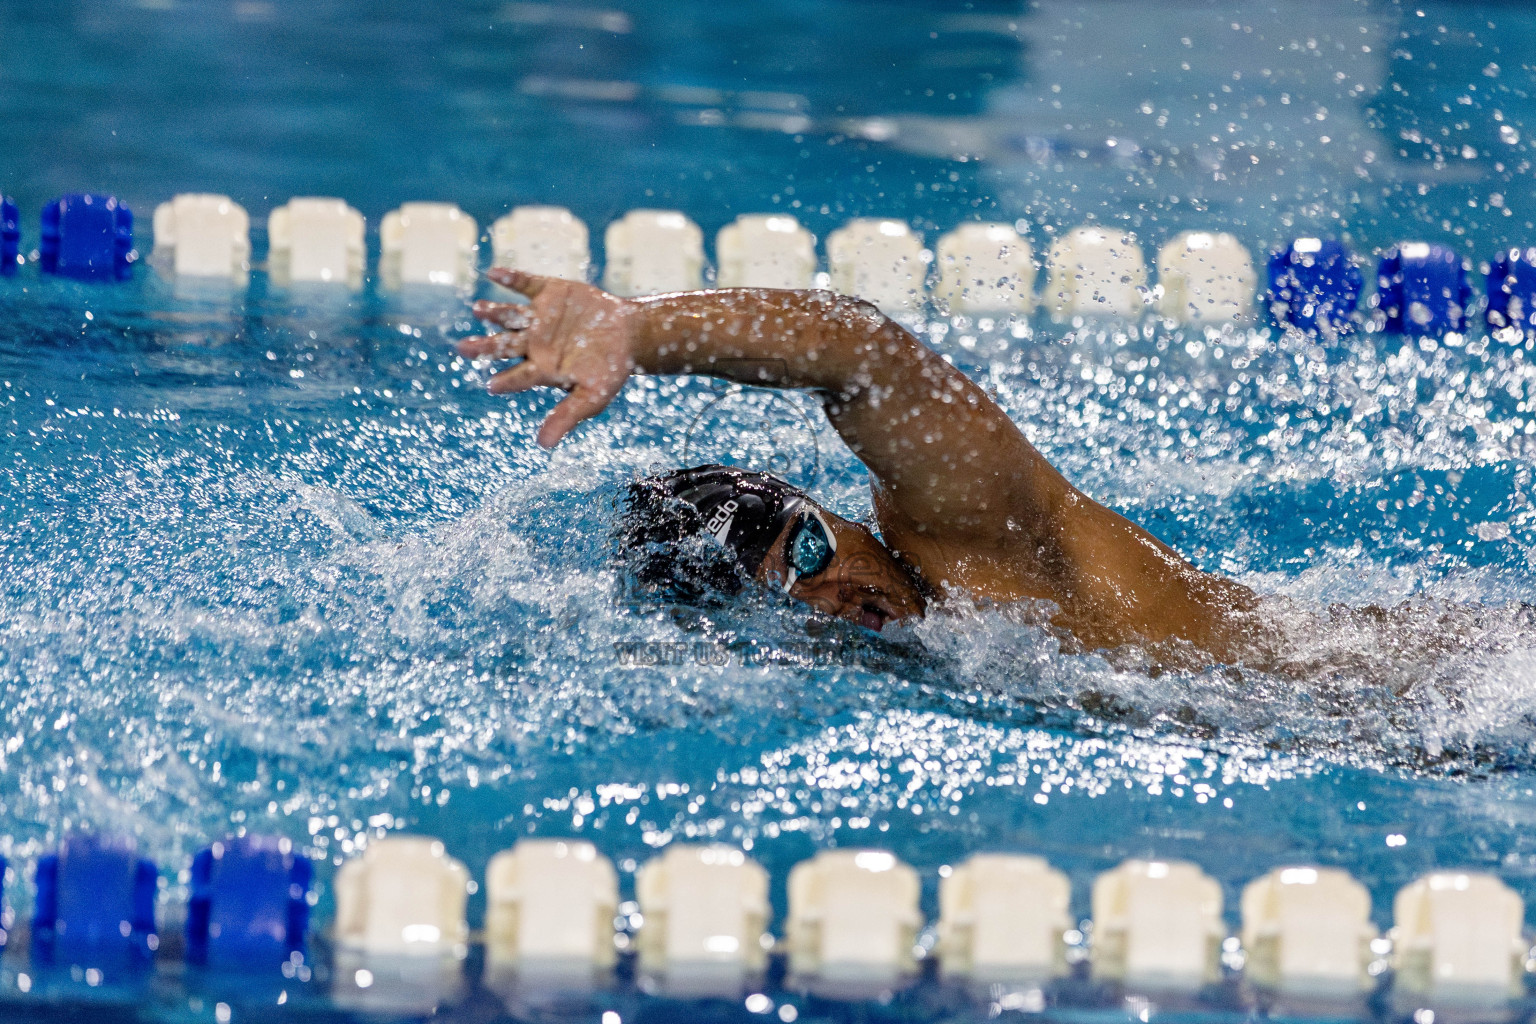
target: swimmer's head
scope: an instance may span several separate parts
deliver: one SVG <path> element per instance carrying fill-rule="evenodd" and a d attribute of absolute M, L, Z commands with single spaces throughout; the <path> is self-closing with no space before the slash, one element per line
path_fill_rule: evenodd
<path fill-rule="evenodd" d="M 632 484 L 620 544 L 631 554 L 637 576 L 646 583 L 693 595 L 702 589 L 738 591 L 744 578 L 774 586 L 826 613 L 879 631 L 889 621 L 923 614 L 924 600 L 912 577 L 868 529 L 828 512 L 801 490 L 772 475 L 711 464 Z M 680 546 L 695 545 L 692 558 L 680 558 Z M 700 542 L 729 560 L 710 559 Z"/>

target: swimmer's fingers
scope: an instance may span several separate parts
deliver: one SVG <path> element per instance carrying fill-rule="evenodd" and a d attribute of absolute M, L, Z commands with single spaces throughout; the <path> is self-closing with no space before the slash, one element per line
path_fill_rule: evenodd
<path fill-rule="evenodd" d="M 485 336 L 477 336 L 463 339 L 456 344 L 456 349 L 460 356 L 471 359 L 488 358 L 497 360 L 522 357 L 527 354 L 525 335 L 509 331 Z"/>
<path fill-rule="evenodd" d="M 480 300 L 473 305 L 473 315 L 482 321 L 512 330 L 526 328 L 531 321 L 532 310 L 527 306 L 511 303 L 503 303 Z"/>
<path fill-rule="evenodd" d="M 503 394 L 518 393 L 542 386 L 553 387 L 562 386 L 558 378 L 531 360 L 526 361 L 496 374 L 488 382 L 488 391 L 493 394 Z"/>
<path fill-rule="evenodd" d="M 543 448 L 553 448 L 579 423 L 596 415 L 604 410 L 612 400 L 613 395 L 586 385 L 578 385 L 556 407 L 545 420 L 538 431 L 537 440 Z"/>
<path fill-rule="evenodd" d="M 498 285 L 533 299 L 540 293 L 551 279 L 522 271 L 506 268 L 494 267 L 486 272 L 486 277 Z"/>

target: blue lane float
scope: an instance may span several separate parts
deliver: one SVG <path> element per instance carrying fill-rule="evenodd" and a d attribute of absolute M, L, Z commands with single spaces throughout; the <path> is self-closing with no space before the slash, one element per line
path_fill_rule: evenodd
<path fill-rule="evenodd" d="M 188 960 L 193 964 L 220 968 L 268 969 L 305 954 L 313 868 L 308 858 L 293 852 L 291 841 L 282 838 L 245 836 L 217 842 L 197 854 L 193 860 L 186 932 Z"/>
<path fill-rule="evenodd" d="M 107 281 L 129 279 L 136 255 L 133 248 L 133 219 L 131 210 L 114 196 L 93 194 L 70 194 L 50 202 L 42 210 L 38 263 L 44 272 L 81 280 Z"/>
<path fill-rule="evenodd" d="M 149 961 L 156 943 L 154 911 L 158 872 L 153 861 L 139 857 L 136 843 L 131 838 L 84 835 L 67 838 L 55 853 L 39 859 L 36 870 L 36 896 L 32 930 L 33 957 L 43 964 L 69 963 L 96 966 Z"/>
<path fill-rule="evenodd" d="M 1514 329 L 1524 331 L 1536 328 L 1536 247 L 1524 249 L 1513 248 L 1499 252 L 1490 263 L 1487 279 L 1488 306 L 1486 313 L 1486 322 L 1490 330 Z"/>
<path fill-rule="evenodd" d="M 1300 238 L 1274 254 L 1268 264 L 1269 289 L 1267 303 L 1271 319 L 1279 327 L 1291 327 L 1311 333 L 1338 335 L 1351 328 L 1363 289 L 1363 277 L 1344 244 L 1332 239 Z"/>
<path fill-rule="evenodd" d="M 20 225 L 18 208 L 15 202 L 8 197 L 0 196 L 0 275 L 10 275 L 15 273 L 19 262 L 20 238 Z"/>
<path fill-rule="evenodd" d="M 1386 314 L 1385 330 L 1411 337 L 1436 337 L 1449 333 L 1465 333 L 1467 326 L 1467 311 L 1473 294 L 1462 258 L 1453 250 L 1441 244 L 1406 241 L 1388 252 L 1379 263 L 1376 303 Z"/>

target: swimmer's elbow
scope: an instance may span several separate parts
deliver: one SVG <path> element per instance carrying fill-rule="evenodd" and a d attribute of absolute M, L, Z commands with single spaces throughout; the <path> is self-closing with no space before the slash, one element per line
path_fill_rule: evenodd
<path fill-rule="evenodd" d="M 839 353 L 850 362 L 842 364 L 851 372 L 832 389 L 846 398 L 864 390 L 871 383 L 887 382 L 902 363 L 915 368 L 923 363 L 927 350 L 902 326 L 888 317 L 874 304 L 862 299 L 825 290 L 802 292 L 811 306 L 812 317 L 819 329 L 811 333 L 813 348 Z"/>
<path fill-rule="evenodd" d="M 867 300 L 834 292 L 826 289 L 814 289 L 803 293 L 809 301 L 819 308 L 819 315 L 823 320 L 834 322 L 843 328 L 855 328 L 865 335 L 895 324 L 877 306 Z"/>

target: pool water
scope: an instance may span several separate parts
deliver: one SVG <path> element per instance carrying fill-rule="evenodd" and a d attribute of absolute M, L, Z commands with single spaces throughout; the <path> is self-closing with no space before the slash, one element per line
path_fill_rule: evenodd
<path fill-rule="evenodd" d="M 1417 342 L 1366 330 L 1333 344 L 1247 326 L 1209 334 L 1159 325 L 932 321 L 925 337 L 984 385 L 1068 478 L 1208 568 L 1246 582 L 1290 632 L 1280 670 L 1161 672 L 1136 652 L 1064 653 L 1038 608 L 957 607 L 877 636 L 766 594 L 680 609 L 636 593 L 613 558 L 614 507 L 627 482 L 655 469 L 718 457 L 774 465 L 852 519 L 870 516 L 866 475 L 806 397 L 738 394 L 707 380 L 635 379 L 608 412 L 548 454 L 531 442 L 551 395 L 493 398 L 450 343 L 475 329 L 462 296 L 276 291 L 257 272 L 247 293 L 187 296 L 142 265 L 129 285 L 100 287 L 47 279 L 28 266 L 0 288 L 0 852 L 25 863 L 74 829 L 131 832 L 163 866 L 169 903 L 192 851 L 237 827 L 289 836 L 319 861 L 337 863 L 388 829 L 433 833 L 479 877 L 488 857 L 526 835 L 587 837 L 619 864 L 627 893 L 635 865 L 670 842 L 708 837 L 744 846 L 770 870 L 780 913 L 788 868 L 824 846 L 880 845 L 921 870 L 931 914 L 938 868 L 985 849 L 1041 853 L 1070 875 L 1082 915 L 1091 877 L 1130 855 L 1192 859 L 1223 884 L 1231 922 L 1242 884 L 1284 862 L 1343 865 L 1367 884 L 1383 927 L 1396 889 L 1432 867 L 1483 869 L 1536 899 L 1536 365 L 1528 342 L 1485 337 Z M 184 190 L 225 191 L 258 219 L 292 194 L 341 195 L 376 221 L 403 200 L 452 199 L 485 223 L 518 202 L 560 202 L 597 228 L 634 206 L 677 207 L 712 233 L 740 213 L 790 209 L 820 237 L 850 215 L 897 215 L 933 236 L 969 218 L 1016 220 L 1037 246 L 1084 219 L 1131 228 L 1149 248 L 1191 227 L 1232 231 L 1260 254 L 1301 233 L 1337 234 L 1368 255 L 1408 238 L 1447 242 L 1474 262 L 1536 239 L 1529 155 L 1536 14 L 1514 4 L 1173 3 L 1151 20 L 1121 2 L 732 4 L 312 3 L 0 2 L 0 186 L 21 204 L 28 247 L 44 200 L 85 187 L 114 191 L 137 211 L 144 250 L 152 205 Z M 11 904 L 27 906 L 26 877 L 12 872 Z"/>

